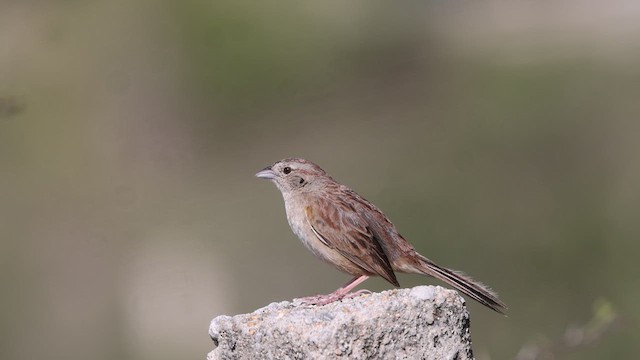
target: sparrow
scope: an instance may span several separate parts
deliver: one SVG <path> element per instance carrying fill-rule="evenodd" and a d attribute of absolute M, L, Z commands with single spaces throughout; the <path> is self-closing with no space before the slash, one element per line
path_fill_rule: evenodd
<path fill-rule="evenodd" d="M 299 158 L 291 158 L 281 160 L 255 174 L 259 178 L 271 180 L 281 192 L 285 205 L 287 220 L 293 232 L 310 251 L 318 258 L 353 277 L 349 282 L 330 294 L 302 298 L 304 303 L 322 305 L 357 295 L 366 291 L 350 292 L 357 286 L 372 276 L 379 276 L 396 286 L 400 286 L 395 273 L 421 274 L 434 277 L 452 286 L 476 301 L 503 315 L 507 307 L 490 288 L 460 272 L 440 266 L 417 252 L 411 244 L 401 235 L 393 224 L 380 209 L 346 186 L 337 182 L 315 163 Z"/>

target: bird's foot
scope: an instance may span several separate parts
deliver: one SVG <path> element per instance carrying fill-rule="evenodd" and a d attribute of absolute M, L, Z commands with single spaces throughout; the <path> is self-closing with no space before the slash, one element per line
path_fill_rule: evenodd
<path fill-rule="evenodd" d="M 319 295 L 295 299 L 305 305 L 320 305 L 320 306 L 329 304 L 339 300 L 353 298 L 359 296 L 363 294 L 370 294 L 371 291 L 363 289 L 355 292 L 345 293 L 338 291 L 329 294 L 323 295 Z"/>

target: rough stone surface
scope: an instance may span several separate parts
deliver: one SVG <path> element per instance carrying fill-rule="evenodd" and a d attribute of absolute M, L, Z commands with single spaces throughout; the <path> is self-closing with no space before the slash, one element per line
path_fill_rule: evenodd
<path fill-rule="evenodd" d="M 360 359 L 441 359 L 460 360 L 473 359 L 469 326 L 469 315 L 464 305 L 464 300 L 454 291 L 435 286 L 420 286 L 410 289 L 393 290 L 363 295 L 322 306 L 301 305 L 298 301 L 273 303 L 252 313 L 234 316 L 218 316 L 212 320 L 209 332 L 216 348 L 208 354 L 207 360 L 220 359 L 318 359 L 337 358 Z"/>

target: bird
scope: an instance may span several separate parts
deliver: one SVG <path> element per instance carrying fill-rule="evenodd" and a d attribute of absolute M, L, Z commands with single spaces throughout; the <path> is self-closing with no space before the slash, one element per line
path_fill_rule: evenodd
<path fill-rule="evenodd" d="M 379 276 L 395 286 L 400 286 L 395 273 L 419 274 L 434 277 L 455 288 L 481 304 L 504 315 L 507 307 L 490 288 L 461 272 L 442 267 L 419 253 L 398 231 L 391 221 L 380 209 L 348 187 L 336 181 L 315 163 L 299 158 L 288 158 L 276 162 L 255 174 L 259 178 L 272 181 L 281 193 L 284 201 L 287 219 L 293 232 L 316 257 L 353 277 L 349 282 L 330 294 L 313 296 L 301 299 L 305 304 L 324 305 L 360 294 L 368 290 L 351 291 L 370 277 Z"/>

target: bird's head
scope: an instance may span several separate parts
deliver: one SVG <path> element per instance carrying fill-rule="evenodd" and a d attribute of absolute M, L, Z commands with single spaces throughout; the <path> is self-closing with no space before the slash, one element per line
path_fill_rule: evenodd
<path fill-rule="evenodd" d="M 330 178 L 322 168 L 312 162 L 299 158 L 291 158 L 281 160 L 272 165 L 267 167 L 255 174 L 256 177 L 273 181 L 281 192 L 284 194 L 289 192 L 296 191 Z"/>

